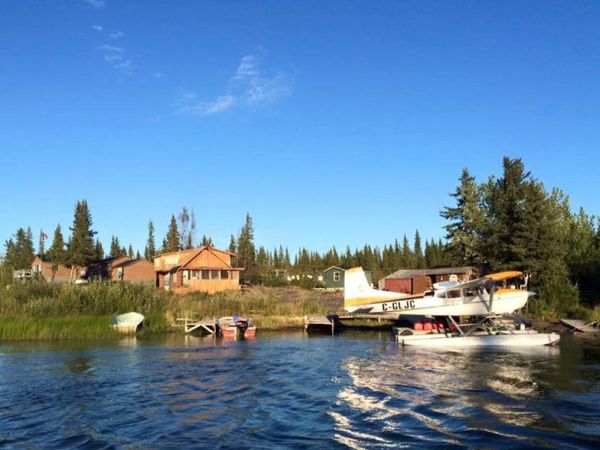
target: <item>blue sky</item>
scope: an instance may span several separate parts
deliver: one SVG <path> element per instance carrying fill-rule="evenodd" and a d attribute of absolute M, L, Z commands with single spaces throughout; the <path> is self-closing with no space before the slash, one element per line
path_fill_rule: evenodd
<path fill-rule="evenodd" d="M 440 1 L 256 1 L 186 1 L 67 0 L 54 2 L 8 1 L 0 3 L 0 215 L 0 240 L 5 241 L 20 225 L 51 234 L 57 223 L 69 227 L 77 199 L 87 199 L 101 240 L 107 248 L 112 234 L 143 252 L 148 219 L 154 221 L 160 243 L 170 217 L 185 205 L 195 210 L 199 234 L 210 234 L 218 246 L 227 246 L 230 234 L 238 232 L 248 211 L 254 219 L 256 244 L 323 250 L 332 246 L 382 245 L 418 228 L 425 237 L 442 237 L 444 223 L 438 212 L 449 202 L 462 168 L 467 166 L 480 181 L 500 172 L 502 156 L 522 157 L 537 178 L 570 194 L 572 205 L 599 214 L 598 178 L 600 131 L 600 3 L 587 1 Z"/>

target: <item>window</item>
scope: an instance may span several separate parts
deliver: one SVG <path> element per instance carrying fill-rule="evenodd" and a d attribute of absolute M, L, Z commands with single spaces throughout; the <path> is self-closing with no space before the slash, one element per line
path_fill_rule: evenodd
<path fill-rule="evenodd" d="M 202 273 L 202 279 L 204 280 L 208 280 L 209 278 L 209 271 L 207 270 L 203 270 L 201 271 Z"/>
<path fill-rule="evenodd" d="M 447 298 L 459 298 L 461 297 L 460 290 L 456 289 L 458 290 L 453 290 L 447 291 Z"/>
<path fill-rule="evenodd" d="M 211 279 L 216 280 L 214 279 L 219 279 L 219 271 L 217 270 L 212 270 L 211 273 Z"/>
<path fill-rule="evenodd" d="M 222 270 L 221 273 L 221 279 L 229 279 L 229 272 L 226 270 Z"/>
<path fill-rule="evenodd" d="M 335 282 L 340 281 L 340 272 L 336 271 L 333 274 L 333 281 Z"/>

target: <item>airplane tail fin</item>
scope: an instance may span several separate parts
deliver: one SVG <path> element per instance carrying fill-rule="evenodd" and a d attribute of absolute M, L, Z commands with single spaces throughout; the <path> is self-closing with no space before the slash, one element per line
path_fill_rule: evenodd
<path fill-rule="evenodd" d="M 364 271 L 361 266 L 345 270 L 344 279 L 344 308 L 348 310 L 352 310 L 362 305 L 400 298 L 403 294 L 382 291 L 372 288 L 368 281 Z"/>

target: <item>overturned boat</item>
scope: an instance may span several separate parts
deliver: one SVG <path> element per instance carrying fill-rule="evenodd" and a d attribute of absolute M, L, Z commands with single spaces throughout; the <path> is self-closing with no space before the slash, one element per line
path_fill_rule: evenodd
<path fill-rule="evenodd" d="M 112 328 L 121 333 L 126 334 L 134 334 L 139 326 L 146 317 L 140 313 L 134 312 L 127 313 L 115 316 L 112 323 Z"/>
<path fill-rule="evenodd" d="M 450 281 L 433 284 L 433 290 L 417 296 L 373 289 L 369 284 L 362 268 L 358 267 L 345 272 L 344 308 L 351 313 L 374 314 L 397 314 L 399 318 L 407 316 L 420 316 L 436 318 L 436 326 L 427 330 L 395 327 L 394 332 L 395 339 L 404 345 L 435 347 L 481 347 L 496 346 L 503 347 L 553 345 L 561 339 L 557 333 L 539 333 L 532 329 L 527 329 L 522 322 L 519 326 L 508 326 L 502 319 L 502 315 L 510 314 L 526 305 L 529 297 L 536 293 L 514 287 L 498 287 L 498 282 L 522 276 L 522 272 L 510 271 L 491 274 L 478 279 L 465 282 Z M 474 323 L 459 324 L 455 318 L 467 316 L 478 318 Z"/>

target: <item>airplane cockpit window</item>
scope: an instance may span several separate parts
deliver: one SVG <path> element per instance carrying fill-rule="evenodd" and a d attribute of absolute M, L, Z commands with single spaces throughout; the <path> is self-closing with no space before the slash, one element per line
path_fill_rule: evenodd
<path fill-rule="evenodd" d="M 451 290 L 447 291 L 447 298 L 459 298 L 461 297 L 460 290 Z"/>
<path fill-rule="evenodd" d="M 476 289 L 471 288 L 467 288 L 466 290 L 465 288 L 464 295 L 466 297 L 470 297 L 477 296 L 478 294 Z"/>

